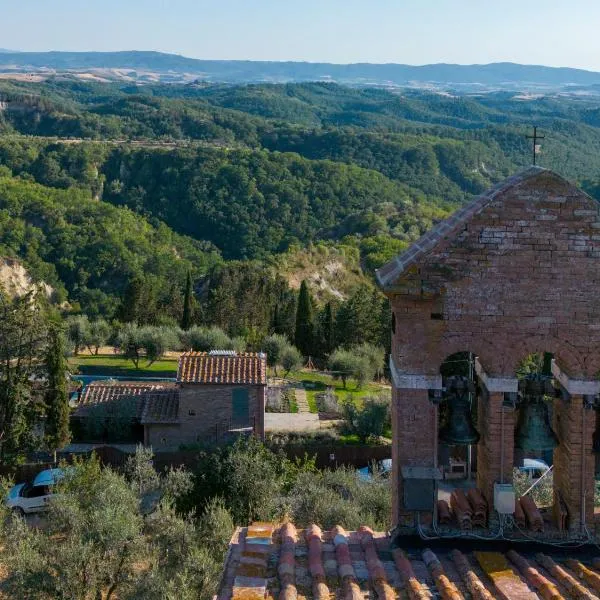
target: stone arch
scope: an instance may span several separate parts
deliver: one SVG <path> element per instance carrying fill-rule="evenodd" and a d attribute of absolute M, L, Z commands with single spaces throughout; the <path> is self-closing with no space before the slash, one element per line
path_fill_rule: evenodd
<path fill-rule="evenodd" d="M 485 339 L 475 338 L 472 336 L 453 336 L 443 340 L 438 350 L 436 357 L 438 368 L 447 357 L 459 352 L 469 351 L 479 358 L 481 363 L 489 374 L 495 374 L 500 372 L 501 366 L 499 362 L 500 354 L 497 347 Z"/>
<path fill-rule="evenodd" d="M 579 377 L 585 376 L 586 371 L 583 359 L 580 353 L 569 342 L 560 339 L 554 336 L 541 336 L 525 336 L 516 338 L 511 341 L 511 347 L 503 353 L 503 363 L 502 368 L 504 373 L 514 376 L 521 361 L 530 354 L 536 353 L 551 352 L 554 356 L 558 364 L 568 373 L 572 376 Z"/>

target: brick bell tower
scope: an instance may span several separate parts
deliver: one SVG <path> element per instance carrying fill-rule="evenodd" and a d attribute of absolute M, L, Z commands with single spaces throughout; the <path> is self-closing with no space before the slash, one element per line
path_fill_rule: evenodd
<path fill-rule="evenodd" d="M 596 376 L 600 368 L 600 303 L 597 299 L 600 280 L 600 215 L 598 203 L 555 173 L 533 166 L 511 177 L 469 203 L 418 240 L 408 250 L 377 271 L 378 284 L 389 298 L 393 314 L 391 357 L 393 441 L 393 525 L 408 529 L 428 526 L 434 517 L 433 504 L 427 498 L 438 475 L 438 402 L 445 384 L 439 370 L 447 356 L 466 351 L 475 355 L 477 426 L 480 438 L 476 448 L 477 471 L 476 483 L 493 511 L 495 484 L 512 482 L 514 455 L 515 399 L 518 391 L 517 366 L 531 353 L 548 352 L 553 354 L 553 383 L 558 392 L 553 404 L 553 428 L 560 442 L 553 454 L 555 513 L 566 506 L 568 531 L 575 537 L 593 528 L 594 457 L 592 447 L 596 418 L 592 407 L 600 390 Z"/>

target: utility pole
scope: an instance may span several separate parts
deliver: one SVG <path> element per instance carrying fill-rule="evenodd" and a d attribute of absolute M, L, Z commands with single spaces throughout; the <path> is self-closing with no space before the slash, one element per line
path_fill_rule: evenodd
<path fill-rule="evenodd" d="M 536 155 L 541 152 L 541 144 L 538 143 L 538 140 L 541 140 L 545 138 L 545 136 L 537 134 L 537 126 L 534 126 L 534 130 L 533 135 L 526 135 L 527 139 L 533 140 L 533 147 L 532 151 L 533 157 L 533 165 L 536 166 Z"/>

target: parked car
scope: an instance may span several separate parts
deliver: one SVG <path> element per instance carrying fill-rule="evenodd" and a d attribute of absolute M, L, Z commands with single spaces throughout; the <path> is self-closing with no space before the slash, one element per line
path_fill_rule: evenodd
<path fill-rule="evenodd" d="M 65 476 L 65 470 L 59 468 L 43 470 L 34 478 L 33 482 L 21 483 L 14 486 L 9 492 L 7 498 L 7 503 L 8 507 L 21 514 L 40 512 L 47 509 L 47 505 L 50 499 L 53 495 L 53 486 Z"/>
<path fill-rule="evenodd" d="M 384 478 L 389 478 L 391 474 L 392 466 L 392 459 L 384 459 L 377 462 L 377 467 L 381 476 Z M 357 469 L 358 475 L 361 480 L 368 481 L 373 478 L 373 465 L 371 464 L 367 466 Z"/>
<path fill-rule="evenodd" d="M 523 465 L 519 467 L 519 471 L 527 474 L 529 480 L 533 482 L 543 476 L 550 468 L 548 464 L 544 461 L 540 459 L 525 458 L 523 461 Z"/>

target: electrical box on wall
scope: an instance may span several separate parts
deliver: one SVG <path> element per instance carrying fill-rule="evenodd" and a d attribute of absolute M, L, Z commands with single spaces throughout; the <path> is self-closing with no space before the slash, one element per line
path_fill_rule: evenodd
<path fill-rule="evenodd" d="M 500 514 L 514 514 L 515 508 L 515 494 L 513 484 L 508 484 L 494 483 L 494 509 Z"/>
<path fill-rule="evenodd" d="M 436 481 L 442 478 L 442 474 L 439 468 L 421 467 L 405 467 L 401 467 L 401 474 L 403 486 L 403 500 L 405 509 L 413 511 L 433 511 L 435 503 L 436 485 Z"/>

